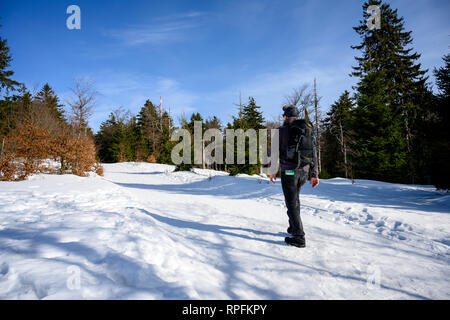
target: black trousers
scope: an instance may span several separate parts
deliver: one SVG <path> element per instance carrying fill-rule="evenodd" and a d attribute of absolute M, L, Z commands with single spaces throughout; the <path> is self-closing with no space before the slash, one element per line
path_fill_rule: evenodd
<path fill-rule="evenodd" d="M 300 203 L 299 194 L 302 186 L 306 183 L 307 179 L 307 173 L 302 169 L 296 169 L 294 175 L 286 175 L 285 170 L 281 170 L 281 179 L 282 189 L 284 194 L 285 202 L 287 209 L 287 214 L 289 218 L 289 225 L 291 232 L 294 237 L 304 237 L 305 235 L 300 215 Z"/>

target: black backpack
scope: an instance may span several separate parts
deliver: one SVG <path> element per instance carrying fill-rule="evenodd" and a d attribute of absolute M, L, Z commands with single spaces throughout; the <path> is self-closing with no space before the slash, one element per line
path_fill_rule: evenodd
<path fill-rule="evenodd" d="M 315 153 L 315 144 L 314 129 L 312 123 L 303 119 L 293 120 L 293 122 L 287 126 L 289 131 L 288 136 L 289 136 L 287 148 L 285 154 L 283 158 L 287 161 L 293 163 L 298 163 L 296 168 L 300 168 L 312 163 Z"/>

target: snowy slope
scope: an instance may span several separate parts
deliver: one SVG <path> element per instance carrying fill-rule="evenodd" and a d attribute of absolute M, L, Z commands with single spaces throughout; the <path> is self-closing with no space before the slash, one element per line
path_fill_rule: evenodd
<path fill-rule="evenodd" d="M 197 169 L 192 172 L 173 172 L 173 166 L 138 163 L 105 164 L 105 176 L 82 178 L 74 176 L 37 175 L 24 182 L 0 182 L 0 299 L 450 299 L 450 195 L 436 193 L 433 187 L 405 185 L 359 180 L 353 185 L 345 179 L 323 180 L 318 188 L 305 187 L 301 195 L 302 217 L 307 239 L 307 248 L 301 249 L 284 245 L 287 218 L 279 180 L 274 186 L 267 179 L 255 176 L 230 177 L 223 173 Z"/>

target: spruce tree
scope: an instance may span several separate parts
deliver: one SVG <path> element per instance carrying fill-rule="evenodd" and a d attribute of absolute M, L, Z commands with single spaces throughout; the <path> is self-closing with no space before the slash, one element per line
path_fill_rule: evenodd
<path fill-rule="evenodd" d="M 144 105 L 141 109 L 137 117 L 137 124 L 140 132 L 139 147 L 141 153 L 145 161 L 151 155 L 155 154 L 158 146 L 160 142 L 161 130 L 160 126 L 161 122 L 160 117 L 156 108 L 154 104 L 149 100 L 147 100 Z"/>
<path fill-rule="evenodd" d="M 173 121 L 169 113 L 164 111 L 162 116 L 163 122 L 163 130 L 161 136 L 161 141 L 158 156 L 156 159 L 158 163 L 169 164 L 173 164 L 171 157 L 171 152 L 173 148 L 177 143 L 175 141 L 171 141 L 171 134 L 173 129 L 172 125 Z"/>
<path fill-rule="evenodd" d="M 244 128 L 242 129 L 253 129 L 258 130 L 264 128 L 264 125 L 265 121 L 262 112 L 260 111 L 261 107 L 256 105 L 256 103 L 253 97 L 249 97 L 249 101 L 247 105 L 244 106 L 243 111 Z"/>
<path fill-rule="evenodd" d="M 417 120 L 422 108 L 426 90 L 426 72 L 417 61 L 421 55 L 412 51 L 410 47 L 412 40 L 410 31 L 405 31 L 403 18 L 398 16 L 397 9 L 392 9 L 390 5 L 379 0 L 371 0 L 363 5 L 364 14 L 359 26 L 353 28 L 362 38 L 361 44 L 351 47 L 361 51 L 362 56 L 356 58 L 358 65 L 353 68 L 352 75 L 360 78 L 357 86 L 354 130 L 357 135 L 355 150 L 359 151 L 358 155 L 356 171 L 359 177 L 364 178 L 403 182 L 413 182 L 416 175 L 417 168 L 414 162 L 416 149 L 417 137 L 421 125 Z M 366 22 L 370 15 L 366 12 L 369 5 L 377 5 L 380 9 L 381 29 L 369 29 Z"/>
<path fill-rule="evenodd" d="M 35 98 L 38 102 L 42 103 L 50 112 L 55 118 L 62 122 L 65 121 L 63 105 L 59 103 L 59 98 L 47 82 L 42 88 L 40 92 L 38 92 Z"/>
<path fill-rule="evenodd" d="M 97 149 L 98 156 L 101 162 L 108 163 L 113 163 L 118 161 L 117 155 L 114 151 L 114 148 L 112 147 L 115 137 L 115 130 L 117 126 L 117 122 L 114 113 L 110 113 L 109 118 L 101 124 L 99 132 L 95 136 L 95 142 Z"/>
<path fill-rule="evenodd" d="M 10 65 L 12 58 L 9 52 L 10 48 L 7 45 L 7 40 L 0 37 L 0 94 L 5 90 L 7 95 L 10 90 L 15 90 L 20 84 L 20 83 L 10 78 L 15 74 L 12 70 L 6 70 Z"/>
<path fill-rule="evenodd" d="M 256 130 L 257 138 L 257 146 L 259 146 L 259 139 L 258 130 L 266 127 L 264 125 L 265 121 L 262 112 L 260 111 L 261 107 L 257 105 L 253 97 L 249 97 L 248 104 L 244 105 L 243 109 L 239 111 L 238 117 L 233 117 L 233 124 L 228 124 L 228 128 L 236 130 L 241 129 L 245 131 L 249 129 L 253 129 Z M 235 163 L 227 166 L 230 171 L 230 175 L 235 175 L 241 173 L 250 174 L 257 174 L 261 164 L 258 150 L 257 160 L 257 164 L 250 164 L 249 153 L 249 139 L 246 138 L 245 145 L 245 164 L 239 164 Z M 237 145 L 235 142 L 234 146 L 235 160 L 237 159 Z"/>
<path fill-rule="evenodd" d="M 436 79 L 436 83 L 438 88 L 438 93 L 433 101 L 432 111 L 427 132 L 428 135 L 430 159 L 429 164 L 431 178 L 431 182 L 439 189 L 450 189 L 450 131 L 448 128 L 450 121 L 450 53 L 443 57 L 445 65 L 442 67 L 434 69 L 434 75 Z"/>
<path fill-rule="evenodd" d="M 0 101 L 0 136 L 5 135 L 15 126 L 15 117 L 17 100 L 20 99 L 18 95 L 11 97 L 7 97 L 9 91 L 14 90 L 21 85 L 20 83 L 10 78 L 15 74 L 12 70 L 8 70 L 12 60 L 12 56 L 10 54 L 10 49 L 7 45 L 7 40 L 0 37 L 0 94 L 4 97 Z M 3 92 L 5 95 L 3 96 Z"/>
<path fill-rule="evenodd" d="M 195 166 L 199 166 L 198 164 L 194 164 L 195 157 L 194 146 L 194 129 L 195 123 L 193 122 L 197 121 L 201 122 L 202 126 L 202 138 L 204 133 L 205 127 L 203 119 L 200 113 L 193 113 L 190 118 L 189 122 L 185 121 L 187 120 L 182 121 L 182 129 L 188 130 L 191 136 L 191 146 L 190 151 L 185 150 L 182 152 L 191 152 L 191 163 L 182 163 L 176 166 L 175 172 L 176 171 L 189 171 Z M 182 154 L 179 156 L 183 156 Z"/>

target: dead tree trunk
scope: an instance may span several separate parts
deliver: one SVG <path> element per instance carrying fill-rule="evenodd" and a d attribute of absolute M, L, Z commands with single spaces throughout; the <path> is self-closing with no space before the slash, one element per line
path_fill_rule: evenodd
<path fill-rule="evenodd" d="M 316 136 L 317 152 L 318 164 L 319 174 L 321 170 L 321 150 L 320 145 L 319 126 L 319 121 L 318 102 L 316 86 L 316 79 L 314 79 L 314 100 L 315 116 Z"/>
<path fill-rule="evenodd" d="M 342 154 L 343 154 L 344 160 L 344 165 L 345 177 L 347 180 L 348 176 L 348 172 L 347 157 L 347 152 L 344 138 L 344 134 L 343 130 L 342 121 L 340 120 L 339 122 L 340 138 L 339 140 Z"/>

